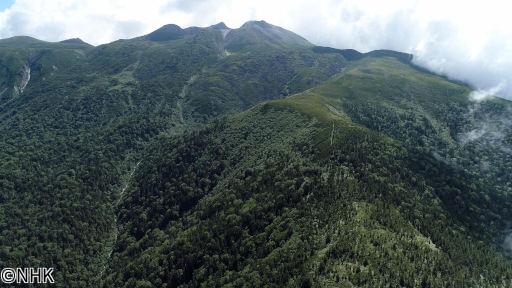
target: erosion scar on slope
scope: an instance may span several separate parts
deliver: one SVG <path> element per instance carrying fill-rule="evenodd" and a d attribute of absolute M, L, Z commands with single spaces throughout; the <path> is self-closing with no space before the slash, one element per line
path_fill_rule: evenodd
<path fill-rule="evenodd" d="M 179 121 L 183 124 L 184 123 L 183 102 L 188 92 L 189 88 L 195 81 L 198 77 L 200 75 L 196 74 L 195 74 L 186 82 L 181 91 L 179 95 L 178 99 L 176 103 L 176 106 L 178 114 Z"/>
<path fill-rule="evenodd" d="M 111 258 L 113 252 L 114 246 L 117 241 L 119 232 L 118 228 L 117 217 L 114 212 L 114 226 L 112 240 L 110 247 L 108 249 L 108 254 L 104 261 L 106 262 L 103 265 L 102 269 L 98 276 L 98 280 L 100 280 L 103 276 L 107 268 L 109 259 Z M 115 204 L 115 207 L 119 206 L 125 192 L 129 186 L 133 176 L 136 170 L 141 163 L 143 161 L 141 160 L 136 163 L 136 164 L 132 169 L 126 180 L 125 184 L 121 190 L 120 194 Z"/>
<path fill-rule="evenodd" d="M 14 92 L 16 97 L 22 94 L 27 86 L 30 80 L 31 74 L 31 70 L 29 64 L 24 64 L 24 65 L 21 72 L 22 74 L 22 78 L 20 81 L 19 85 L 14 85 Z"/>
<path fill-rule="evenodd" d="M 332 127 L 330 139 L 330 143 L 331 147 L 333 145 L 333 141 L 334 131 L 335 125 L 333 121 Z"/>

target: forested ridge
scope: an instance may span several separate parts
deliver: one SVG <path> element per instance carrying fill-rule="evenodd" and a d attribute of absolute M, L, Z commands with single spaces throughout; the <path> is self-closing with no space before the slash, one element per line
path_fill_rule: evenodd
<path fill-rule="evenodd" d="M 116 245 L 106 286 L 132 287 L 261 286 L 318 287 L 508 287 L 512 271 L 509 260 L 502 253 L 498 237 L 510 216 L 509 186 L 500 186 L 492 174 L 477 173 L 477 166 L 454 164 L 473 151 L 473 147 L 458 143 L 455 138 L 476 123 L 454 123 L 460 130 L 448 126 L 446 117 L 465 119 L 464 114 L 473 105 L 467 98 L 468 89 L 433 75 L 427 75 L 391 58 L 369 58 L 348 67 L 346 71 L 323 84 L 298 95 L 260 105 L 236 116 L 215 122 L 202 130 L 181 136 L 161 139 L 147 150 L 148 164 L 141 166 L 119 208 L 120 240 Z M 422 102 L 413 99 L 426 97 L 432 93 L 444 93 L 442 103 Z M 401 81 L 399 87 L 410 85 L 417 91 L 395 90 L 394 81 Z M 482 105 L 510 105 L 501 100 Z M 508 163 L 502 163 L 494 170 L 507 169 Z M 372 88 L 381 92 L 378 99 Z M 385 89 L 392 89 L 398 94 L 391 94 Z"/>
<path fill-rule="evenodd" d="M 50 43 L 22 36 L 0 41 L 0 267 L 55 267 L 56 287 L 244 287 L 509 287 L 512 283 L 512 263 L 502 245 L 511 217 L 511 102 L 497 98 L 477 103 L 469 99 L 470 87 L 426 72 L 410 63 L 412 55 L 383 50 L 365 53 L 314 46 L 296 34 L 261 21 L 245 23 L 240 29 L 230 29 L 221 23 L 208 28 L 167 26 L 145 36 L 94 47 L 77 40 Z"/>

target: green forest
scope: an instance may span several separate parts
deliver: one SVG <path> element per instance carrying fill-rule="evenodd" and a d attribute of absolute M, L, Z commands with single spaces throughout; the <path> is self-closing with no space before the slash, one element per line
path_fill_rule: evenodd
<path fill-rule="evenodd" d="M 470 100 L 471 87 L 421 69 L 411 62 L 412 55 L 382 49 L 367 53 L 316 46 L 288 30 L 258 20 L 230 30 L 222 23 L 206 28 L 167 25 L 147 35 L 94 47 L 78 39 L 50 43 L 27 37 L 0 39 L 0 267 L 54 267 L 56 287 L 512 287 L 512 261 L 504 242 L 512 217 L 512 152 L 512 102 L 497 97 L 480 103 Z"/>

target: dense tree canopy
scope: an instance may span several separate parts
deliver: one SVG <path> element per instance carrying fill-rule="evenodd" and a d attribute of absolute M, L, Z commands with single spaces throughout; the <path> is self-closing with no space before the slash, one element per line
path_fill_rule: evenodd
<path fill-rule="evenodd" d="M 475 104 L 468 99 L 470 88 L 413 67 L 407 54 L 384 50 L 363 54 L 356 51 L 314 47 L 297 35 L 266 23 L 253 21 L 226 37 L 224 26 L 183 29 L 169 25 L 155 34 L 94 47 L 77 41 L 49 43 L 24 36 L 0 41 L 0 267 L 55 267 L 56 287 L 218 287 L 260 286 L 285 287 L 506 287 L 512 278 L 512 264 L 500 246 L 512 212 L 511 192 L 512 103 L 497 99 Z"/>

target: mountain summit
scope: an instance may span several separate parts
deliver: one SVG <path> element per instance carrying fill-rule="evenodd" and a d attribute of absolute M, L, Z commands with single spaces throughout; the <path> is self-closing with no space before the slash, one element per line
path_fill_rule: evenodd
<path fill-rule="evenodd" d="M 210 28 L 217 29 L 221 30 L 230 29 L 224 22 L 220 22 L 216 24 L 209 27 Z"/>
<path fill-rule="evenodd" d="M 313 46 L 307 40 L 292 32 L 277 26 L 272 25 L 264 21 L 248 21 L 239 28 L 235 29 L 230 29 L 222 22 L 205 28 L 197 27 L 191 27 L 183 29 L 177 25 L 173 24 L 166 25 L 145 36 L 144 38 L 151 41 L 170 41 L 180 39 L 189 36 L 193 36 L 211 29 L 222 31 L 225 42 L 224 46 L 230 49 L 235 50 L 246 48 L 252 45 L 260 45 L 276 47 L 295 46 Z"/>
<path fill-rule="evenodd" d="M 183 29 L 179 26 L 174 24 L 165 25 L 144 37 L 148 40 L 155 41 L 165 41 L 176 40 L 188 35 L 193 35 L 199 31 L 199 28 L 194 27 Z"/>
<path fill-rule="evenodd" d="M 260 45 L 264 43 L 267 45 L 284 47 L 285 46 L 314 46 L 301 36 L 300 36 L 292 32 L 277 26 L 272 25 L 264 21 L 248 21 L 239 28 L 230 32 L 226 40 L 228 44 L 226 45 L 234 49 L 239 49 L 253 45 Z"/>
<path fill-rule="evenodd" d="M 60 43 L 64 43 L 77 44 L 89 45 L 89 46 L 91 45 L 87 43 L 82 40 L 83 39 L 77 38 L 70 38 L 72 39 L 68 39 L 61 41 L 60 42 Z"/>

